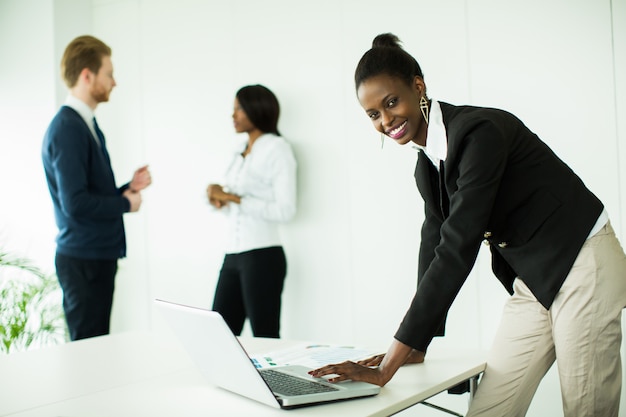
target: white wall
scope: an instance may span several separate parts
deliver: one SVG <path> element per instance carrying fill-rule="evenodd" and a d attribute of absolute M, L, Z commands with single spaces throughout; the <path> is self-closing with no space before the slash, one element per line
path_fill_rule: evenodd
<path fill-rule="evenodd" d="M 154 185 L 144 193 L 142 212 L 126 216 L 130 257 L 120 262 L 113 317 L 113 331 L 163 326 L 152 312 L 150 300 L 157 296 L 209 308 L 222 256 L 223 225 L 218 214 L 210 213 L 203 197 L 206 184 L 219 177 L 234 135 L 230 116 L 235 91 L 244 84 L 263 83 L 277 94 L 283 109 L 279 129 L 292 142 L 299 164 L 299 211 L 296 220 L 283 229 L 289 269 L 284 296 L 283 337 L 347 342 L 387 348 L 415 288 L 422 204 L 412 179 L 416 152 L 388 141 L 381 151 L 379 138 L 356 101 L 352 79 L 354 67 L 376 34 L 389 31 L 397 34 L 423 67 L 430 96 L 443 101 L 501 107 L 516 113 L 580 174 L 606 205 L 622 242 L 626 237 L 626 199 L 621 186 L 626 170 L 626 147 L 620 144 L 626 137 L 626 0 L 531 0 L 505 4 L 495 0 L 429 2 L 424 0 L 400 0 L 390 3 L 368 0 L 297 2 L 290 0 L 253 1 L 149 0 L 0 0 L 0 172 L 5 197 L 0 205 L 0 236 L 3 246 L 32 255 L 44 266 L 51 267 L 54 250 L 52 210 L 40 165 L 39 148 L 44 129 L 66 94 L 57 76 L 62 49 L 74 36 L 91 32 L 112 46 L 117 88 L 97 112 L 108 142 L 118 182 L 127 181 L 136 167 L 150 163 Z M 484 251 L 450 313 L 447 336 L 433 345 L 488 348 L 507 294 L 491 276 L 489 255 Z M 540 387 L 529 415 L 556 415 L 561 412 L 558 379 L 552 370 Z"/>
<path fill-rule="evenodd" d="M 41 143 L 42 135 L 55 109 L 54 95 L 55 83 L 54 75 L 51 70 L 55 60 L 53 42 L 52 3 L 29 0 L 23 2 L 0 0 L 0 180 L 2 195 L 0 206 L 0 246 L 21 253 L 27 253 L 38 260 L 42 260 L 45 267 L 53 265 L 49 258 L 51 243 L 45 236 L 54 237 L 55 230 L 52 207 L 43 175 L 43 170 L 38 150 Z M 40 8 L 38 13 L 30 12 L 35 7 Z"/>

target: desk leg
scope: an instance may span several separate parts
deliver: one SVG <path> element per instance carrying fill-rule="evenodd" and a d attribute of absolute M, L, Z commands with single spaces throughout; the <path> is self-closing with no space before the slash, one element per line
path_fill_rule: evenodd
<path fill-rule="evenodd" d="M 458 417 L 464 417 L 463 415 L 447 409 L 425 401 L 422 401 L 420 404 L 430 407 L 435 409 L 452 415 Z"/>
<path fill-rule="evenodd" d="M 469 387 L 469 393 L 468 406 L 470 405 L 473 398 L 475 394 L 478 384 L 479 375 L 475 375 L 467 380 Z M 420 404 L 424 405 L 455 416 L 459 417 L 463 417 L 463 415 L 447 409 L 428 402 L 423 400 Z M 467 385 L 464 386 L 467 387 Z"/>
<path fill-rule="evenodd" d="M 472 401 L 477 389 L 479 375 L 477 375 L 469 379 L 469 397 L 468 402 L 470 405 Z"/>

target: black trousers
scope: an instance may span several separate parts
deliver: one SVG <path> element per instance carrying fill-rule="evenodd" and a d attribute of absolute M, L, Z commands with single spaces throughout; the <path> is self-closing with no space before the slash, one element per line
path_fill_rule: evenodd
<path fill-rule="evenodd" d="M 76 258 L 57 253 L 55 259 L 57 277 L 63 292 L 63 306 L 71 340 L 75 340 L 109 334 L 110 318 L 112 306 L 115 276 L 117 271 L 117 259 L 111 260 L 89 260 Z"/>
<path fill-rule="evenodd" d="M 270 247 L 234 254 L 227 254 L 224 259 L 216 289 L 213 305 L 213 310 L 218 312 L 222 315 L 234 334 L 240 335 L 246 318 L 248 318 L 254 336 L 278 338 L 280 327 L 281 296 L 286 273 L 286 258 L 282 247 Z"/>

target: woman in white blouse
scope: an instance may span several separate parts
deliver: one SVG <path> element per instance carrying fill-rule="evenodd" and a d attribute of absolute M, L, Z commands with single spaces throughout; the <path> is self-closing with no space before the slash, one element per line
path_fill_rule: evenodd
<path fill-rule="evenodd" d="M 249 319 L 253 334 L 257 337 L 279 337 L 280 323 L 281 295 L 286 274 L 286 260 L 279 234 L 279 225 L 292 219 L 296 211 L 296 161 L 289 143 L 283 139 L 278 131 L 279 105 L 277 98 L 269 89 L 258 84 L 242 87 L 237 93 L 234 102 L 233 122 L 236 133 L 248 133 L 248 142 L 236 152 L 227 170 L 222 184 L 210 184 L 207 188 L 209 203 L 227 216 L 230 229 L 226 246 L 226 251 L 214 297 L 213 309 L 222 315 L 235 335 L 241 334 L 245 319 Z"/>

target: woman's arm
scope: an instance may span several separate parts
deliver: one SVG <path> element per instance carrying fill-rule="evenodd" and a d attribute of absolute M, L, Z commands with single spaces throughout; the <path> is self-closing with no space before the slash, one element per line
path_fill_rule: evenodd
<path fill-rule="evenodd" d="M 376 385 L 383 386 L 392 378 L 400 367 L 406 363 L 412 363 L 423 362 L 425 353 L 416 351 L 409 346 L 402 343 L 397 340 L 394 340 L 378 367 L 372 367 L 348 361 L 338 364 L 327 365 L 309 372 L 313 377 L 320 377 L 331 374 L 336 374 L 339 376 L 328 379 L 331 382 L 339 382 L 347 380 L 360 381 L 371 383 Z"/>

